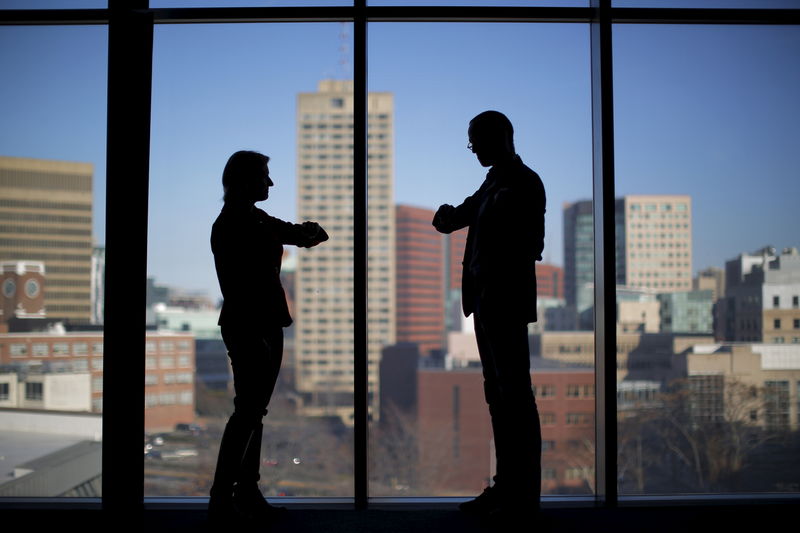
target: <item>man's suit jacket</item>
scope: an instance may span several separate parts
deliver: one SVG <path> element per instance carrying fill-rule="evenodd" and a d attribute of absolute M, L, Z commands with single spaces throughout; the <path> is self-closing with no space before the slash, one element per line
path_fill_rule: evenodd
<path fill-rule="evenodd" d="M 247 327 L 279 326 L 286 327 L 292 323 L 280 277 L 284 243 L 308 247 L 312 241 L 304 232 L 301 224 L 294 224 L 280 220 L 255 207 L 251 209 L 234 208 L 226 205 L 214 223 L 211 236 L 211 243 L 218 279 L 224 300 L 219 319 L 219 325 L 239 325 Z"/>
<path fill-rule="evenodd" d="M 462 287 L 462 305 L 465 316 L 469 316 L 480 306 L 482 316 L 504 319 L 524 319 L 526 323 L 535 322 L 537 297 L 536 290 L 535 261 L 540 260 L 544 244 L 544 218 L 546 203 L 544 186 L 538 174 L 526 166 L 517 155 L 511 161 L 493 166 L 480 188 L 452 211 L 437 228 L 447 233 L 469 226 L 463 264 Z"/>

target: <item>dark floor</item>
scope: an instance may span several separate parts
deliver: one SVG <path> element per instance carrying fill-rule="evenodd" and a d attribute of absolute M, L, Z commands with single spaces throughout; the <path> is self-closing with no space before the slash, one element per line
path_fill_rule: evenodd
<path fill-rule="evenodd" d="M 398 533 L 403 532 L 446 533 L 479 533 L 503 531 L 580 532 L 586 531 L 624 533 L 631 532 L 724 533 L 753 532 L 780 529 L 796 526 L 800 504 L 743 504 L 712 506 L 677 506 L 605 508 L 565 508 L 545 509 L 540 523 L 524 522 L 494 526 L 479 523 L 451 508 L 427 509 L 396 508 L 359 510 L 347 509 L 314 509 L 292 508 L 287 517 L 275 524 L 264 524 L 250 529 L 280 533 L 322 532 L 327 533 L 354 532 Z M 12 524 L 24 525 L 25 530 L 38 532 L 65 531 L 126 533 L 131 530 L 152 533 L 211 532 L 206 522 L 206 513 L 202 510 L 147 510 L 140 514 L 106 515 L 100 511 L 74 510 L 6 510 L 0 510 L 0 522 L 6 527 Z M 222 531 L 226 533 L 236 531 L 232 525 Z"/>

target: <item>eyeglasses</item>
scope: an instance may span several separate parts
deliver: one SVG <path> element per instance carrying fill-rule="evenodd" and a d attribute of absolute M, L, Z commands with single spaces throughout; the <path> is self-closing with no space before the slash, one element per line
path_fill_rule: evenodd
<path fill-rule="evenodd" d="M 473 144 L 471 141 L 469 144 L 468 142 L 467 148 L 468 150 L 473 151 Z"/>

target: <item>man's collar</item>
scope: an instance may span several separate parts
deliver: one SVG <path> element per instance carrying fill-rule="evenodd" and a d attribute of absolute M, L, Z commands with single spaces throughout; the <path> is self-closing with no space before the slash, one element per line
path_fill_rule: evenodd
<path fill-rule="evenodd" d="M 492 166 L 487 175 L 487 177 L 493 179 L 500 176 L 504 175 L 504 170 L 513 166 L 522 164 L 521 158 L 515 153 L 512 157 L 502 162 L 496 164 Z"/>

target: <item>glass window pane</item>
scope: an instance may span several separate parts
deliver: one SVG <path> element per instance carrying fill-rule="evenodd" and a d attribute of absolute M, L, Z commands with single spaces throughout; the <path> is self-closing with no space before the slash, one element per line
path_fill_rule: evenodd
<path fill-rule="evenodd" d="M 104 236 L 106 139 L 107 31 L 106 27 L 31 27 L 0 27 L 0 67 L 5 77 L 0 92 L 0 279 L 0 408 L 0 471 L 0 497 L 99 497 L 101 488 L 102 380 L 102 360 L 103 326 Z"/>
<path fill-rule="evenodd" d="M 280 234 L 285 244 L 279 274 L 294 324 L 284 329 L 283 363 L 265 421 L 259 458 L 262 490 L 266 496 L 323 496 L 352 497 L 353 327 L 352 284 L 352 91 L 350 79 L 351 30 L 346 24 L 301 24 L 163 25 L 156 28 L 154 47 L 148 301 L 148 322 L 158 328 L 148 336 L 148 380 L 146 386 L 146 496 L 208 496 L 223 430 L 233 410 L 234 381 L 218 322 L 222 298 L 209 241 L 213 224 L 223 208 L 222 172 L 230 155 L 240 150 L 254 150 L 269 156 L 270 198 L 256 206 L 276 218 L 292 222 L 316 220 L 327 230 L 331 240 L 311 249 L 294 247 L 296 228 Z M 236 247 L 243 260 L 223 263 L 242 290 L 255 301 L 231 305 L 232 313 L 244 305 L 261 314 L 260 305 L 268 305 L 265 283 L 277 278 L 264 265 L 281 252 L 263 245 L 256 248 Z M 270 385 L 265 371 L 255 371 L 261 380 L 254 386 L 260 392 Z M 259 347 L 242 355 L 257 362 Z M 256 329 L 276 322 L 265 319 Z"/>
<path fill-rule="evenodd" d="M 573 263 L 572 285 L 592 292 L 592 256 L 581 257 L 582 278 L 575 277 L 576 238 L 592 250 L 591 175 L 591 137 L 588 32 L 586 25 L 458 24 L 406 24 L 374 23 L 369 26 L 369 89 L 371 96 L 369 152 L 370 233 L 369 238 L 370 289 L 394 275 L 394 292 L 370 293 L 370 346 L 380 351 L 380 361 L 371 356 L 370 386 L 373 412 L 370 441 L 370 494 L 377 496 L 475 496 L 490 482 L 495 470 L 494 445 L 472 317 L 464 318 L 461 309 L 461 279 L 467 229 L 443 235 L 430 225 L 440 204 L 458 204 L 478 189 L 487 173 L 468 149 L 468 122 L 479 113 L 492 108 L 506 113 L 514 125 L 516 150 L 527 165 L 541 176 L 548 196 L 543 260 L 536 265 L 539 321 L 530 326 L 528 338 L 543 441 L 543 493 L 591 493 L 594 489 L 594 336 L 591 304 L 581 309 L 584 322 L 580 324 L 575 299 L 566 291 L 568 266 Z M 508 51 L 528 50 L 522 61 Z M 576 227 L 567 212 L 583 216 Z"/>
<path fill-rule="evenodd" d="M 790 326 L 798 314 L 790 299 L 800 293 L 796 198 L 800 197 L 796 150 L 800 142 L 800 66 L 795 59 L 800 48 L 800 29 L 794 27 L 634 26 L 615 26 L 614 84 L 615 102 L 618 271 L 618 369 L 620 492 L 638 494 L 797 490 L 796 443 L 788 436 L 798 425 L 796 391 L 790 384 L 799 378 L 800 344 L 792 342 Z"/>

